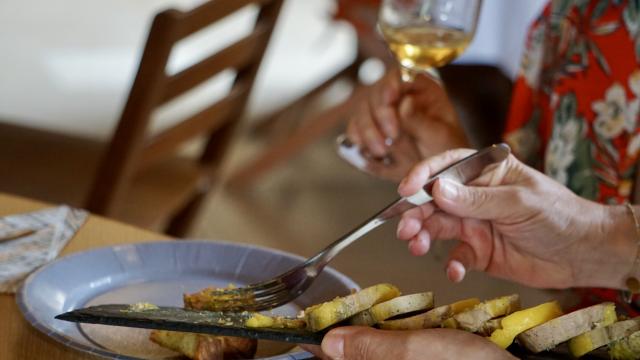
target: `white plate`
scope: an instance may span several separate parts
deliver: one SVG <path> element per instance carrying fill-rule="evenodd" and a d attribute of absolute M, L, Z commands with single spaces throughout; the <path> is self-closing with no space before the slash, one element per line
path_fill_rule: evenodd
<path fill-rule="evenodd" d="M 17 302 L 25 318 L 37 329 L 66 345 L 82 351 L 113 359 L 162 359 L 171 358 L 177 355 L 148 341 L 149 330 L 88 324 L 81 325 L 54 319 L 58 314 L 86 306 L 113 303 L 125 303 L 148 302 L 163 306 L 182 306 L 182 293 L 191 293 L 210 286 L 225 287 L 231 283 L 240 286 L 270 278 L 304 261 L 301 257 L 272 249 L 221 242 L 179 240 L 117 246 L 104 248 L 73 254 L 46 265 L 28 277 L 17 295 Z M 353 281 L 333 269 L 326 268 L 309 290 L 291 304 L 278 308 L 273 312 L 292 315 L 308 306 L 346 294 L 358 287 Z M 302 351 L 291 350 L 291 345 L 260 341 L 257 355 L 264 359 L 307 359 L 311 355 Z"/>

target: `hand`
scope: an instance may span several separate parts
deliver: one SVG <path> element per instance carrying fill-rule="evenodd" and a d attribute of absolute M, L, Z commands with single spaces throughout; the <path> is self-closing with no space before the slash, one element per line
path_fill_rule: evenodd
<path fill-rule="evenodd" d="M 442 85 L 425 75 L 418 75 L 412 83 L 401 83 L 398 71 L 391 71 L 375 85 L 371 96 L 359 109 L 348 125 L 347 134 L 350 141 L 360 146 L 363 152 L 373 158 L 383 158 L 390 154 L 394 161 L 393 165 L 372 163 L 372 168 L 368 169 L 371 173 L 390 180 L 397 181 L 401 180 L 413 165 L 421 159 L 454 147 L 466 146 L 467 141 L 454 109 Z"/>
<path fill-rule="evenodd" d="M 480 336 L 459 330 L 445 329 L 432 329 L 413 331 L 387 331 L 364 327 L 341 327 L 332 330 L 324 337 L 321 348 L 305 346 L 306 349 L 312 352 L 319 358 L 337 360 L 383 360 L 444 359 L 516 359 L 512 355 Z"/>
<path fill-rule="evenodd" d="M 504 163 L 489 169 L 479 178 L 467 186 L 439 179 L 431 190 L 436 204 L 430 203 L 406 212 L 398 225 L 398 238 L 409 241 L 410 251 L 417 255 L 426 254 L 433 239 L 456 239 L 461 241 L 449 254 L 447 274 L 452 281 L 462 281 L 467 268 L 484 271 L 492 275 L 535 287 L 562 288 L 581 286 L 623 288 L 627 272 L 631 269 L 636 250 L 634 223 L 624 206 L 605 206 L 579 197 L 557 182 L 520 162 L 512 154 Z M 458 149 L 446 152 L 428 159 L 416 165 L 400 185 L 399 192 L 403 197 L 415 193 L 426 183 L 429 175 L 470 154 L 473 150 Z"/>

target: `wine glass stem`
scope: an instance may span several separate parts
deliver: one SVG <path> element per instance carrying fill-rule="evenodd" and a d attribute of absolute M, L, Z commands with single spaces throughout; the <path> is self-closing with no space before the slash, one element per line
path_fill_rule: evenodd
<path fill-rule="evenodd" d="M 416 73 L 412 70 L 403 66 L 400 66 L 401 80 L 405 83 L 412 83 L 415 79 Z"/>
<path fill-rule="evenodd" d="M 437 68 L 433 67 L 427 68 L 429 69 L 419 71 L 413 70 L 403 66 L 400 66 L 400 70 L 401 78 L 402 82 L 407 83 L 412 83 L 416 77 L 419 72 L 424 74 L 430 77 L 436 82 L 442 86 L 442 79 Z"/>
<path fill-rule="evenodd" d="M 442 79 L 438 70 L 438 68 L 432 67 L 425 70 L 420 71 L 412 70 L 403 66 L 400 66 L 400 78 L 403 83 L 411 83 L 415 80 L 417 75 L 421 73 L 426 75 L 432 79 L 439 84 L 442 85 Z"/>

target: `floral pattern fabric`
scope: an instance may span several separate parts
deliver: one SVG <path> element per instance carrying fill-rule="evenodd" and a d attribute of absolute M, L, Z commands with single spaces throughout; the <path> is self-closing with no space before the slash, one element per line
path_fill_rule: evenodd
<path fill-rule="evenodd" d="M 638 122 L 640 107 L 640 0 L 551 0 L 539 18 L 530 28 L 519 76 L 516 80 L 505 138 L 520 158 L 545 172 L 583 197 L 605 203 L 622 203 L 630 199 L 640 150 L 640 129 Z"/>

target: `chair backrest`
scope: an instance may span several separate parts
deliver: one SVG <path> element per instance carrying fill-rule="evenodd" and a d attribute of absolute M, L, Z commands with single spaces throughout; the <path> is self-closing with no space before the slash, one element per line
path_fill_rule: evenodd
<path fill-rule="evenodd" d="M 99 169 L 87 202 L 87 208 L 94 213 L 110 215 L 132 177 L 140 170 L 147 168 L 174 153 L 187 141 L 204 134 L 208 136 L 207 144 L 199 160 L 201 166 L 211 174 L 223 156 L 248 100 L 259 67 L 282 5 L 282 0 L 211 0 L 187 12 L 171 9 L 158 13 L 154 18 L 135 79 L 119 122 Z M 177 42 L 250 5 L 260 7 L 256 22 L 250 34 L 220 51 L 172 75 L 168 75 L 166 68 L 172 49 Z M 149 128 L 153 111 L 160 106 L 196 87 L 226 69 L 235 69 L 236 76 L 231 89 L 226 97 L 208 106 L 203 110 L 151 137 Z"/>

